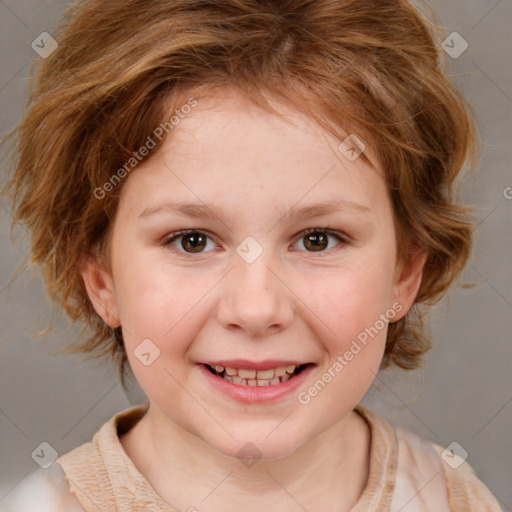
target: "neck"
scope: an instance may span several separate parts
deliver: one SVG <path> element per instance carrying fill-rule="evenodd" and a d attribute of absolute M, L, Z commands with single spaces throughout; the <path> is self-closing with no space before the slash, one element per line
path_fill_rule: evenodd
<path fill-rule="evenodd" d="M 223 454 L 190 432 L 168 419 L 160 409 L 151 405 L 146 414 L 132 429 L 120 438 L 123 447 L 138 469 L 162 498 L 173 506 L 183 510 L 193 510 L 192 505 L 202 511 L 237 511 L 242 507 L 247 511 L 300 509 L 299 504 L 309 511 L 331 509 L 334 501 L 338 511 L 349 510 L 355 505 L 367 482 L 369 469 L 370 431 L 365 421 L 354 410 L 325 431 L 312 436 L 288 455 L 280 459 L 244 461 Z"/>

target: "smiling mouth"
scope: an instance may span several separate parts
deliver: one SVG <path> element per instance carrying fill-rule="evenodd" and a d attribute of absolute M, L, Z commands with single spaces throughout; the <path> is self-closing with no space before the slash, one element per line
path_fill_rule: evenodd
<path fill-rule="evenodd" d="M 213 374 L 218 377 L 231 383 L 243 386 L 274 386 L 291 379 L 303 371 L 307 367 L 313 363 L 308 363 L 297 366 L 293 365 L 285 367 L 278 367 L 273 369 L 259 370 L 239 369 L 217 365 L 213 368 L 210 364 L 205 364 L 206 368 Z"/>

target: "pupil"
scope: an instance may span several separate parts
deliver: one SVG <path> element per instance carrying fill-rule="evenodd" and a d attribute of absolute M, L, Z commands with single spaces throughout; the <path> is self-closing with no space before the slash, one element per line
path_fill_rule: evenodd
<path fill-rule="evenodd" d="M 200 249 L 204 248 L 205 242 L 205 238 L 202 234 L 198 233 L 192 233 L 194 234 L 190 234 L 183 238 L 183 242 L 182 244 L 183 248 L 187 250 L 189 248 L 191 247 L 193 249 L 199 248 Z M 190 247 L 187 248 L 185 245 L 189 245 Z M 200 252 L 198 251 L 192 251 L 195 252 Z M 191 242 L 189 241 L 194 240 Z"/>
<path fill-rule="evenodd" d="M 309 235 L 306 237 L 307 239 L 312 245 L 313 250 L 316 251 L 321 250 L 325 248 L 325 243 L 327 239 L 326 235 L 323 233 L 319 233 L 317 234 L 313 234 Z M 322 238 L 322 242 L 318 242 L 320 241 L 318 240 Z M 322 248 L 322 243 L 323 241 L 323 246 Z"/>

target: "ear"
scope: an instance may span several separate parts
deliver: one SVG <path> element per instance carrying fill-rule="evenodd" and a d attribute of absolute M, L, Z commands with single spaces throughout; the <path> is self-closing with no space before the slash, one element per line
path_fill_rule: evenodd
<path fill-rule="evenodd" d="M 402 306 L 400 313 L 396 316 L 394 322 L 404 317 L 413 305 L 422 281 L 424 267 L 427 257 L 427 253 L 418 249 L 409 253 L 397 266 L 395 273 L 394 290 L 393 297 L 394 301 L 399 302 Z"/>
<path fill-rule="evenodd" d="M 116 302 L 112 277 L 110 272 L 106 268 L 104 264 L 99 257 L 91 257 L 85 259 L 82 265 L 81 273 L 87 293 L 95 310 L 105 322 L 108 325 L 113 328 L 120 326 L 119 314 Z"/>

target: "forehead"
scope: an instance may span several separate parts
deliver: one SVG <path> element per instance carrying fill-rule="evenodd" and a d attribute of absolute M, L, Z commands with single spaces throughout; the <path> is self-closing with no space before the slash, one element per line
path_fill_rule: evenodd
<path fill-rule="evenodd" d="M 189 114 L 185 115 L 171 135 L 165 149 L 173 149 L 175 155 L 183 148 L 186 154 L 190 154 L 193 147 L 196 158 L 206 153 L 209 155 L 216 150 L 222 151 L 231 150 L 242 157 L 259 151 L 259 156 L 262 160 L 266 154 L 258 149 L 272 149 L 281 157 L 287 157 L 293 161 L 295 156 L 300 157 L 328 151 L 343 164 L 342 153 L 338 147 L 341 141 L 347 136 L 352 135 L 350 129 L 340 131 L 341 138 L 328 132 L 302 111 L 280 101 L 275 97 L 267 97 L 267 101 L 278 113 L 269 112 L 243 94 L 229 89 L 221 89 L 208 92 L 200 91 L 201 96 L 197 100 L 198 105 Z M 367 142 L 364 154 L 369 160 L 377 172 L 381 169 L 374 163 L 378 160 L 373 149 Z"/>
<path fill-rule="evenodd" d="M 276 107 L 284 118 L 268 112 L 241 95 L 219 93 L 215 95 L 197 97 L 197 106 L 180 120 L 155 156 L 138 167 L 129 178 L 125 188 L 128 195 L 136 192 L 140 202 L 146 202 L 145 209 L 165 200 L 188 200 L 231 204 L 246 208 L 253 207 L 258 211 L 263 206 L 278 205 L 280 212 L 300 202 L 300 206 L 320 202 L 342 200 L 361 203 L 373 211 L 380 196 L 387 194 L 380 169 L 367 164 L 360 158 L 350 161 L 339 148 L 340 140 L 320 127 L 305 115 L 282 104 Z M 367 145 L 366 151 L 371 154 L 371 148 Z"/>

